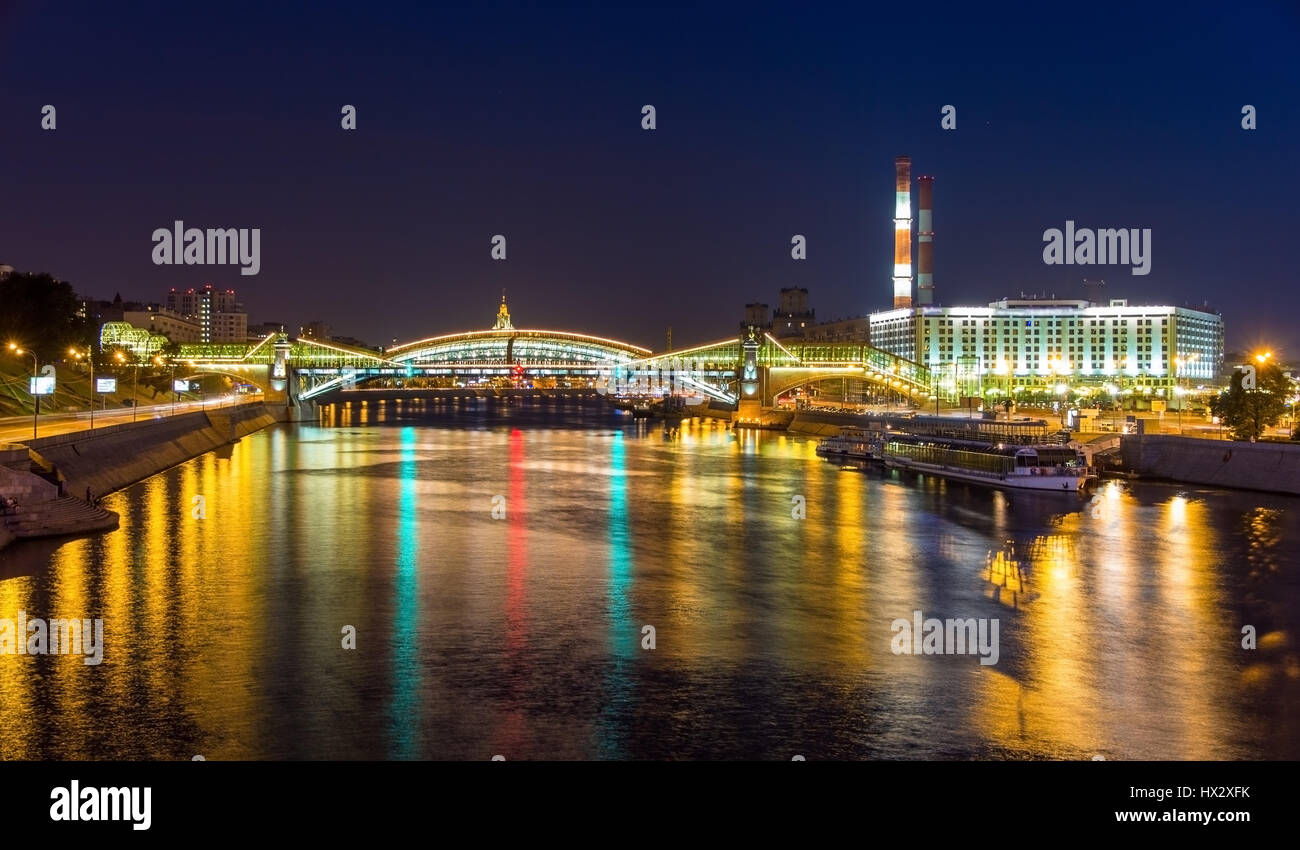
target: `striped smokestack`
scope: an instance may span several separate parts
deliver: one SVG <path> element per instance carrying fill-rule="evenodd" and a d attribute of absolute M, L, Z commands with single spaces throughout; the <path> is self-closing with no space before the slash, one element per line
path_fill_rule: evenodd
<path fill-rule="evenodd" d="M 895 232 L 894 290 L 893 308 L 910 308 L 912 304 L 911 236 L 910 175 L 910 157 L 900 155 L 896 160 L 896 211 L 894 220 Z"/>
<path fill-rule="evenodd" d="M 919 178 L 918 255 L 917 293 L 919 306 L 929 306 L 934 304 L 934 292 L 932 258 L 933 238 L 932 219 L 933 177 L 923 176 Z"/>

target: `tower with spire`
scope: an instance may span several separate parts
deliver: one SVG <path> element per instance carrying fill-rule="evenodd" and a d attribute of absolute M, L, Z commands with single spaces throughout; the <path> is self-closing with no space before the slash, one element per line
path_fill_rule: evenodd
<path fill-rule="evenodd" d="M 509 313 L 507 308 L 505 290 L 503 289 L 501 302 L 493 329 L 496 330 L 514 330 Z"/>

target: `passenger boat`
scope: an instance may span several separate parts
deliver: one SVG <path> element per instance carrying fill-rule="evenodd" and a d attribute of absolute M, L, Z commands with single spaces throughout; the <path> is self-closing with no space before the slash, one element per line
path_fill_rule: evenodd
<path fill-rule="evenodd" d="M 880 440 L 876 432 L 854 427 L 846 427 L 841 429 L 840 433 L 822 440 L 815 449 L 817 454 L 825 457 L 867 460 L 880 460 Z"/>
<path fill-rule="evenodd" d="M 1000 488 L 1079 493 L 1096 476 L 1080 453 L 1063 444 L 997 444 L 930 436 L 890 433 L 881 445 L 881 455 L 887 467 L 931 473 L 942 477 Z"/>

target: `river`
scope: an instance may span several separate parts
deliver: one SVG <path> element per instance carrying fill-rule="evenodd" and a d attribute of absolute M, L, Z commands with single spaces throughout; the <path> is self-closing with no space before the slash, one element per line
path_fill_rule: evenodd
<path fill-rule="evenodd" d="M 119 531 L 93 538 L 19 543 L 0 554 L 0 616 L 103 618 L 103 662 L 92 666 L 76 655 L 0 655 L 0 758 L 11 759 L 642 759 L 1300 759 L 1300 665 L 1295 642 L 1300 619 L 1300 499 L 1163 484 L 1106 483 L 1096 498 L 1002 493 L 909 474 L 837 466 L 815 457 L 815 440 L 777 432 L 740 433 L 697 419 L 670 437 L 658 426 L 570 401 L 539 404 L 446 401 L 329 408 L 320 424 L 272 427 L 104 499 L 123 518 Z M 916 617 L 997 622 L 997 655 L 897 653 L 899 623 Z"/>

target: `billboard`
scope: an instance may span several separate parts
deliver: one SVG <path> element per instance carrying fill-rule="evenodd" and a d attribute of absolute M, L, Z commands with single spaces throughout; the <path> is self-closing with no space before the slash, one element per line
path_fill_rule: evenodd
<path fill-rule="evenodd" d="M 174 379 L 174 392 L 190 392 L 190 382 L 187 380 Z"/>
<path fill-rule="evenodd" d="M 102 394 L 116 392 L 116 378 L 97 378 L 95 382 L 96 392 Z"/>
<path fill-rule="evenodd" d="M 54 376 L 43 375 L 43 376 L 29 378 L 29 393 L 34 396 L 39 395 L 52 395 L 55 391 L 55 380 Z"/>

